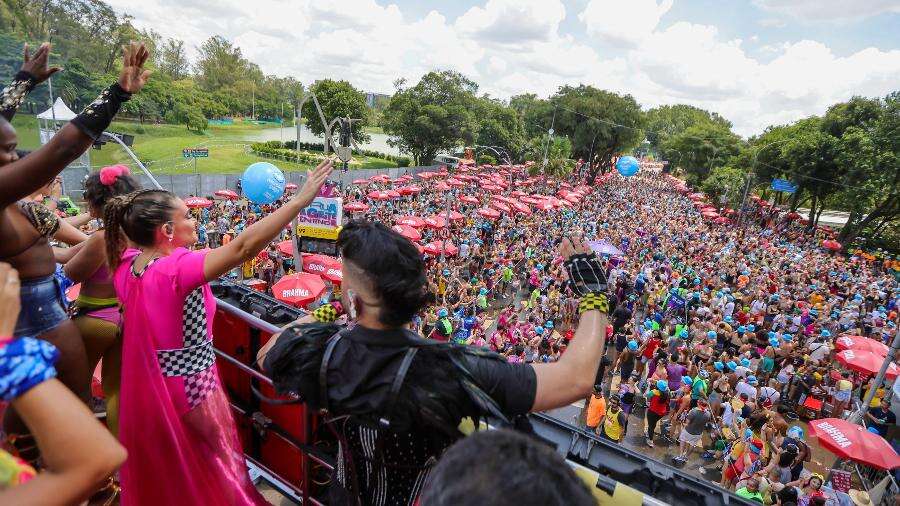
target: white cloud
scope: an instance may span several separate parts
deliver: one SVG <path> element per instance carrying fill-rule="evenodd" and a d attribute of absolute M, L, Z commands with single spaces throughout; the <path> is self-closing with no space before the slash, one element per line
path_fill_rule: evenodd
<path fill-rule="evenodd" d="M 895 0 L 855 0 L 851 2 L 844 0 L 754 0 L 755 4 L 766 10 L 787 14 L 799 19 L 810 21 L 845 21 L 862 19 L 886 13 L 900 13 L 900 4 Z"/>
<path fill-rule="evenodd" d="M 292 75 L 306 84 L 324 77 L 347 80 L 365 91 L 391 92 L 393 80 L 402 77 L 414 84 L 427 71 L 451 69 L 461 72 L 480 84 L 480 91 L 502 99 L 527 91 L 546 97 L 563 85 L 583 83 L 631 95 L 646 108 L 662 104 L 687 103 L 718 112 L 733 122 L 737 133 L 746 136 L 761 132 L 765 127 L 824 112 L 829 105 L 855 95 L 880 96 L 895 90 L 900 79 L 900 52 L 870 48 L 848 55 L 837 56 L 824 44 L 814 41 L 769 42 L 756 50 L 765 56 L 765 62 L 748 55 L 740 39 L 725 39 L 716 27 L 679 20 L 660 29 L 660 19 L 672 8 L 672 0 L 590 0 L 577 16 L 592 41 L 574 37 L 566 23 L 566 7 L 558 0 L 487 0 L 452 20 L 435 10 L 416 20 L 404 14 L 402 7 L 370 0 L 318 3 L 307 0 L 148 0 L 108 0 L 117 10 L 132 13 L 138 26 L 183 39 L 192 49 L 214 33 L 230 39 L 268 74 Z M 757 0 L 779 14 L 791 14 L 776 0 Z M 616 48 L 612 53 L 600 53 L 593 44 L 599 39 Z"/>
<path fill-rule="evenodd" d="M 663 0 L 659 3 L 655 0 L 590 0 L 584 10 L 579 14 L 579 18 L 586 26 L 588 34 L 598 37 L 616 45 L 627 46 L 634 46 L 652 33 L 657 27 L 662 16 L 670 10 L 673 4 L 673 0 Z"/>

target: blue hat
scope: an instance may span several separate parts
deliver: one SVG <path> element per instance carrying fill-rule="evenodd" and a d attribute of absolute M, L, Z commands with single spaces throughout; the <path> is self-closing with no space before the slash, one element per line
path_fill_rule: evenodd
<path fill-rule="evenodd" d="M 690 336 L 687 330 L 688 329 L 682 328 L 679 334 L 679 335 L 682 339 L 686 339 Z"/>
<path fill-rule="evenodd" d="M 552 320 L 549 320 L 545 322 L 544 327 L 548 329 L 552 329 L 554 328 L 554 324 Z"/>
<path fill-rule="evenodd" d="M 750 332 L 754 332 L 755 330 L 755 325 L 752 324 L 748 324 L 747 327 L 747 331 Z"/>
<path fill-rule="evenodd" d="M 659 379 L 656 384 L 657 388 L 661 391 L 665 391 L 668 389 L 668 385 L 666 380 Z"/>
<path fill-rule="evenodd" d="M 482 295 L 486 295 L 488 292 L 489 291 L 485 288 L 483 287 L 479 290 L 479 294 Z"/>
<path fill-rule="evenodd" d="M 793 336 L 790 334 L 784 334 L 783 336 L 783 340 L 787 341 L 791 341 L 793 340 Z"/>
<path fill-rule="evenodd" d="M 744 438 L 749 440 L 750 439 L 753 437 L 753 432 L 751 429 L 747 428 L 744 432 Z"/>
<path fill-rule="evenodd" d="M 740 362 L 743 367 L 749 367 L 751 363 L 749 359 L 745 358 L 741 358 Z"/>
<path fill-rule="evenodd" d="M 739 334 L 742 334 L 746 332 L 746 328 L 743 326 L 738 326 L 736 330 Z"/>
<path fill-rule="evenodd" d="M 444 318 L 448 316 L 448 311 L 446 308 L 442 308 L 438 310 L 437 314 L 439 318 Z"/>
<path fill-rule="evenodd" d="M 636 341 L 632 340 L 630 341 L 629 341 L 627 345 L 629 350 L 632 351 L 636 351 L 638 348 L 638 344 Z"/>
<path fill-rule="evenodd" d="M 770 347 L 771 346 L 775 348 L 779 347 L 780 342 L 779 341 L 777 338 L 773 338 L 769 340 Z"/>
<path fill-rule="evenodd" d="M 535 333 L 539 335 L 543 334 L 545 329 L 541 326 L 536 326 L 534 329 Z"/>
<path fill-rule="evenodd" d="M 682 376 L 682 383 L 689 386 L 692 385 L 693 381 L 691 377 L 687 376 Z"/>
<path fill-rule="evenodd" d="M 747 383 L 754 385 L 758 383 L 758 381 L 756 377 L 754 376 L 749 376 L 747 379 Z"/>
<path fill-rule="evenodd" d="M 646 319 L 644 322 L 644 324 L 645 328 L 650 329 L 652 329 L 652 322 L 650 319 Z"/>
<path fill-rule="evenodd" d="M 804 433 L 803 429 L 799 426 L 794 425 L 786 432 L 787 436 L 791 437 L 795 439 L 802 439 Z"/>
<path fill-rule="evenodd" d="M 777 335 L 776 332 L 772 331 L 769 331 L 767 335 L 769 339 L 777 339 Z"/>
<path fill-rule="evenodd" d="M 708 331 L 707 333 L 707 337 L 710 339 L 714 339 L 717 337 L 717 333 L 714 331 Z"/>
<path fill-rule="evenodd" d="M 714 367 L 717 371 L 723 371 L 724 369 L 724 365 L 721 361 L 717 361 L 713 363 Z"/>
<path fill-rule="evenodd" d="M 703 369 L 701 369 L 698 374 L 702 378 L 707 378 L 709 377 L 709 373 L 707 370 Z"/>
<path fill-rule="evenodd" d="M 824 337 L 830 337 L 831 335 L 830 331 L 826 330 L 828 329 L 824 329 L 821 331 L 821 335 Z"/>
<path fill-rule="evenodd" d="M 737 364 L 733 361 L 729 361 L 726 365 L 727 366 L 729 370 L 733 371 L 737 368 Z"/>
<path fill-rule="evenodd" d="M 448 269 L 444 269 L 443 271 L 443 275 L 445 276 L 449 276 L 450 274 L 450 270 Z"/>
<path fill-rule="evenodd" d="M 728 323 L 732 323 L 733 321 L 732 317 L 730 316 L 726 316 L 724 319 L 725 322 Z"/>
<path fill-rule="evenodd" d="M 536 267 L 537 270 L 543 270 L 543 264 L 537 264 Z"/>

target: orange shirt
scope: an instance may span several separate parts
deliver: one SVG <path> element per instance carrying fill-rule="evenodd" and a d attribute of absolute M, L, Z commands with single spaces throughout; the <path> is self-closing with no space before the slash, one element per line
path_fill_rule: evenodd
<path fill-rule="evenodd" d="M 606 401 L 604 397 L 598 397 L 592 394 L 588 407 L 586 423 L 588 427 L 595 428 L 599 423 L 601 419 L 606 413 Z"/>

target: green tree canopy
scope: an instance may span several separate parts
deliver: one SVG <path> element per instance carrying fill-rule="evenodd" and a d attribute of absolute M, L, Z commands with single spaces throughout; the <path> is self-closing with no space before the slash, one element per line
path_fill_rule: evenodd
<path fill-rule="evenodd" d="M 384 112 L 383 127 L 386 133 L 395 137 L 388 142 L 414 157 L 416 164 L 430 163 L 440 151 L 453 151 L 462 145 L 471 145 L 477 136 L 478 124 L 475 110 L 477 85 L 463 75 L 453 71 L 429 72 L 413 87 L 405 88 L 403 81 L 398 82 L 396 91 Z"/>
<path fill-rule="evenodd" d="M 496 146 L 505 149 L 514 160 L 520 158 L 525 144 L 525 135 L 521 119 L 515 110 L 498 100 L 483 97 L 477 101 L 478 115 L 477 113 L 478 129 L 475 143 L 484 146 Z"/>
<path fill-rule="evenodd" d="M 315 94 L 324 115 L 325 121 L 330 123 L 334 119 L 338 117 L 348 117 L 361 120 L 353 123 L 352 132 L 355 139 L 361 142 L 367 142 L 371 137 L 362 130 L 365 126 L 369 124 L 370 112 L 365 100 L 365 95 L 346 81 L 335 81 L 326 79 L 318 81 L 310 87 L 310 91 Z M 304 105 L 302 113 L 311 132 L 320 136 L 324 135 L 325 130 L 313 100 L 309 99 Z M 332 134 L 338 134 L 337 126 Z"/>
<path fill-rule="evenodd" d="M 670 161 L 671 166 L 684 169 L 690 184 L 699 184 L 708 176 L 713 167 L 724 164 L 740 153 L 743 142 L 738 136 L 725 127 L 711 123 L 700 123 L 687 128 L 683 131 L 668 138 L 663 144 L 660 151 L 663 158 Z"/>
<path fill-rule="evenodd" d="M 678 104 L 674 105 L 665 105 L 653 108 L 646 112 L 646 137 L 650 144 L 651 149 L 658 152 L 664 142 L 673 136 L 682 133 L 689 127 L 705 123 L 717 125 L 729 130 L 732 128 L 732 124 L 717 113 L 707 111 L 687 104 Z"/>
<path fill-rule="evenodd" d="M 739 206 L 743 196 L 743 192 L 747 179 L 747 174 L 743 171 L 737 168 L 726 166 L 714 168 L 703 182 L 701 186 L 702 190 L 712 197 L 713 201 L 717 204 L 721 202 L 723 197 L 725 202 L 734 208 Z"/>

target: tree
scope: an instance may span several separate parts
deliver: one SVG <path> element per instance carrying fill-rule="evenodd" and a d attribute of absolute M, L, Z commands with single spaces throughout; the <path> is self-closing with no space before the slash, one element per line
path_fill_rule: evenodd
<path fill-rule="evenodd" d="M 199 133 L 204 131 L 208 126 L 208 122 L 201 109 L 194 105 L 184 102 L 177 102 L 174 108 L 166 115 L 167 122 L 184 124 L 188 129 Z"/>
<path fill-rule="evenodd" d="M 524 145 L 524 133 L 521 120 L 516 111 L 510 107 L 497 100 L 484 97 L 478 100 L 478 132 L 474 143 L 484 146 L 497 146 L 505 149 L 513 159 L 517 159 L 521 156 Z"/>
<path fill-rule="evenodd" d="M 743 171 L 737 168 L 726 166 L 714 168 L 703 182 L 701 186 L 703 191 L 712 197 L 713 201 L 717 203 L 722 202 L 722 197 L 724 197 L 726 203 L 734 207 L 738 207 L 742 198 L 747 174 Z"/>
<path fill-rule="evenodd" d="M 417 164 L 430 163 L 440 151 L 452 151 L 462 145 L 471 144 L 475 139 L 478 127 L 475 108 L 477 85 L 461 74 L 451 71 L 429 72 L 413 87 L 405 88 L 405 82 L 398 80 L 396 92 L 384 112 L 383 125 L 385 132 L 395 137 L 389 143 L 412 156 Z"/>
<path fill-rule="evenodd" d="M 247 81 L 254 82 L 263 77 L 257 66 L 244 59 L 240 48 L 234 46 L 222 36 L 217 35 L 209 38 L 198 49 L 199 54 L 195 67 L 198 82 L 204 90 L 211 91 L 236 85 L 239 81 Z"/>
<path fill-rule="evenodd" d="M 361 120 L 352 123 L 352 130 L 353 138 L 360 142 L 367 142 L 371 137 L 362 130 L 369 124 L 370 112 L 365 100 L 365 94 L 355 88 L 348 81 L 335 81 L 326 79 L 318 81 L 310 87 L 310 91 L 315 94 L 324 115 L 325 121 L 329 123 L 335 118 L 341 117 Z M 309 99 L 304 105 L 302 112 L 309 130 L 316 135 L 321 136 L 325 134 L 325 130 L 313 100 Z M 332 133 L 337 134 L 339 129 L 336 127 Z"/>
<path fill-rule="evenodd" d="M 717 113 L 707 111 L 687 104 L 677 104 L 675 105 L 665 105 L 650 109 L 646 113 L 646 123 L 645 127 L 646 137 L 650 145 L 651 149 L 658 152 L 663 143 L 673 136 L 681 133 L 690 127 L 700 124 L 710 124 L 717 125 L 729 130 L 732 128 L 732 124 Z"/>
<path fill-rule="evenodd" d="M 164 74 L 174 80 L 179 80 L 188 76 L 190 67 L 183 41 L 179 39 L 169 38 L 159 47 L 159 53 L 157 57 L 159 70 Z"/>
<path fill-rule="evenodd" d="M 510 100 L 510 107 L 517 112 L 521 120 L 525 136 L 528 139 L 546 134 L 550 124 L 550 118 L 552 114 L 552 107 L 549 101 L 538 98 L 536 94 L 529 93 L 513 96 Z"/>
<path fill-rule="evenodd" d="M 594 178 L 601 168 L 610 168 L 614 156 L 625 152 L 638 145 L 643 139 L 643 117 L 640 107 L 630 95 L 622 95 L 584 85 L 580 85 L 576 87 L 562 86 L 550 100 L 554 117 L 549 118 L 557 134 L 567 136 L 572 142 L 572 157 L 581 158 L 591 163 L 590 178 Z"/>
<path fill-rule="evenodd" d="M 664 159 L 669 160 L 672 167 L 684 169 L 691 184 L 700 184 L 707 177 L 714 166 L 726 163 L 733 157 L 739 154 L 743 143 L 739 137 L 724 127 L 710 123 L 701 123 L 692 126 L 666 140 L 660 148 L 661 155 Z"/>

